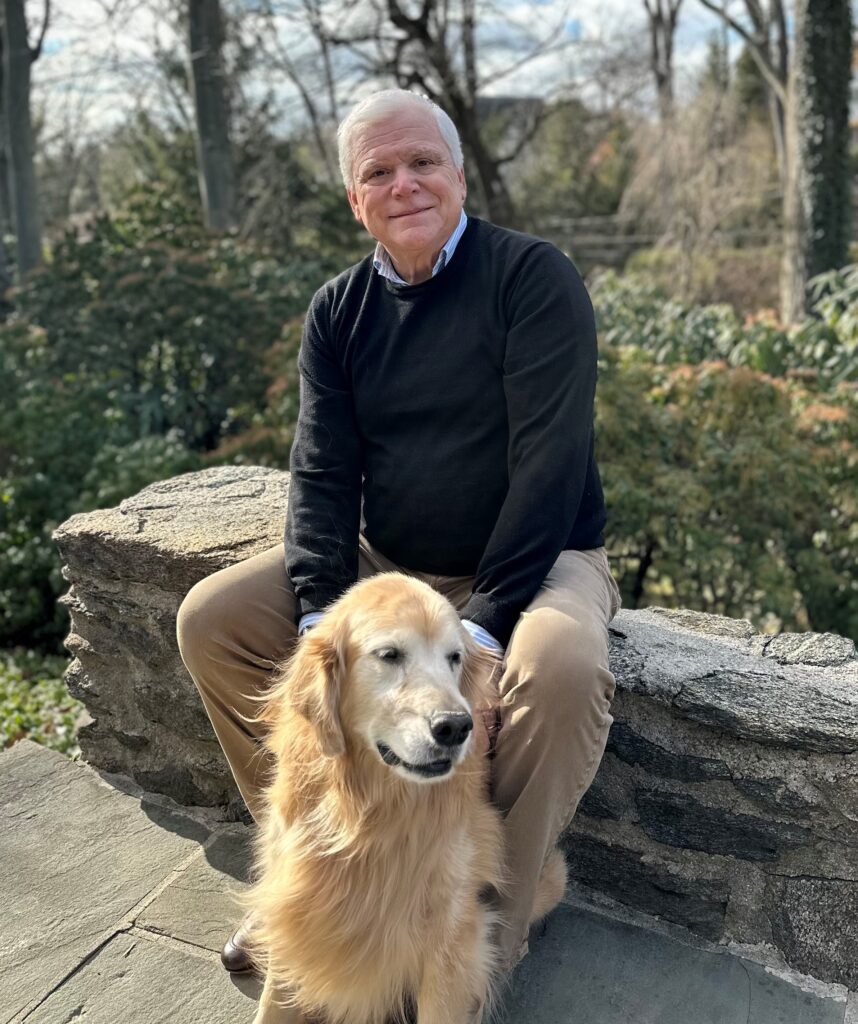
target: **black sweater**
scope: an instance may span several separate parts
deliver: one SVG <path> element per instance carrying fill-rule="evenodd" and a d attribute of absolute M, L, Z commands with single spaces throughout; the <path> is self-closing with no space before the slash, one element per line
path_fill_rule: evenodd
<path fill-rule="evenodd" d="M 606 512 L 592 441 L 597 352 L 593 310 L 583 282 L 571 262 L 550 243 L 471 218 L 448 267 L 424 283 L 401 287 L 377 275 L 369 256 L 325 285 L 310 303 L 300 354 L 300 411 L 291 458 L 291 480 L 285 538 L 286 566 L 298 597 L 298 616 L 324 608 L 357 579 L 359 528 L 375 548 L 404 568 L 435 574 L 475 577 L 473 594 L 462 613 L 506 645 L 520 613 L 530 602 L 561 550 L 602 546 Z"/>

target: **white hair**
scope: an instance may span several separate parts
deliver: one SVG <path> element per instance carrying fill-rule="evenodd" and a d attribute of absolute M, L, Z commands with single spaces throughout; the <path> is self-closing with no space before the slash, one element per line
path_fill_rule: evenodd
<path fill-rule="evenodd" d="M 345 187 L 350 190 L 354 188 L 353 162 L 356 137 L 362 128 L 382 120 L 387 116 L 415 106 L 432 113 L 457 169 L 463 168 L 463 154 L 458 132 L 452 120 L 437 104 L 420 94 L 405 89 L 389 89 L 373 93 L 354 107 L 339 125 L 337 133 L 339 164 Z"/>

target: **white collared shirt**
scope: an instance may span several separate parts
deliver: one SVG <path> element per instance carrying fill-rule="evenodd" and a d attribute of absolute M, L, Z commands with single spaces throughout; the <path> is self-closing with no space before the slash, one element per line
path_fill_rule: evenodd
<path fill-rule="evenodd" d="M 458 224 L 454 231 L 443 247 L 435 264 L 432 271 L 432 277 L 436 276 L 450 261 L 467 224 L 467 216 L 462 209 Z M 379 241 L 376 246 L 373 258 L 373 265 L 379 275 L 390 280 L 394 283 L 402 285 L 408 284 L 396 271 L 389 254 Z"/>

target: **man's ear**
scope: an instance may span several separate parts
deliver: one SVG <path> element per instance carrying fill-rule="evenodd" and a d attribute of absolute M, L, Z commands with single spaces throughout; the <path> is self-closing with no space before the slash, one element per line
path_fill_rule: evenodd
<path fill-rule="evenodd" d="M 352 189 L 347 189 L 347 195 L 350 206 L 356 219 L 361 223 L 363 223 L 358 202 L 356 190 Z"/>
<path fill-rule="evenodd" d="M 463 206 L 467 196 L 467 186 L 464 169 L 463 167 L 457 169 L 457 175 L 461 188 Z"/>
<path fill-rule="evenodd" d="M 327 627 L 312 629 L 301 639 L 278 687 L 281 698 L 314 726 L 321 751 L 326 757 L 335 757 L 345 752 L 345 741 L 340 718 L 340 706 L 342 683 L 345 671 L 345 651 L 340 636 Z"/>

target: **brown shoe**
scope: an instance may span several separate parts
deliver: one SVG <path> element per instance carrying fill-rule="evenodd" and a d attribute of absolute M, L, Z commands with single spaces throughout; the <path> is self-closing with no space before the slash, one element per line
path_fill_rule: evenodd
<path fill-rule="evenodd" d="M 256 970 L 256 966 L 248 951 L 248 944 L 254 921 L 252 915 L 248 915 L 241 923 L 238 928 L 228 939 L 221 953 L 221 960 L 226 970 L 236 974 L 250 973 Z"/>

